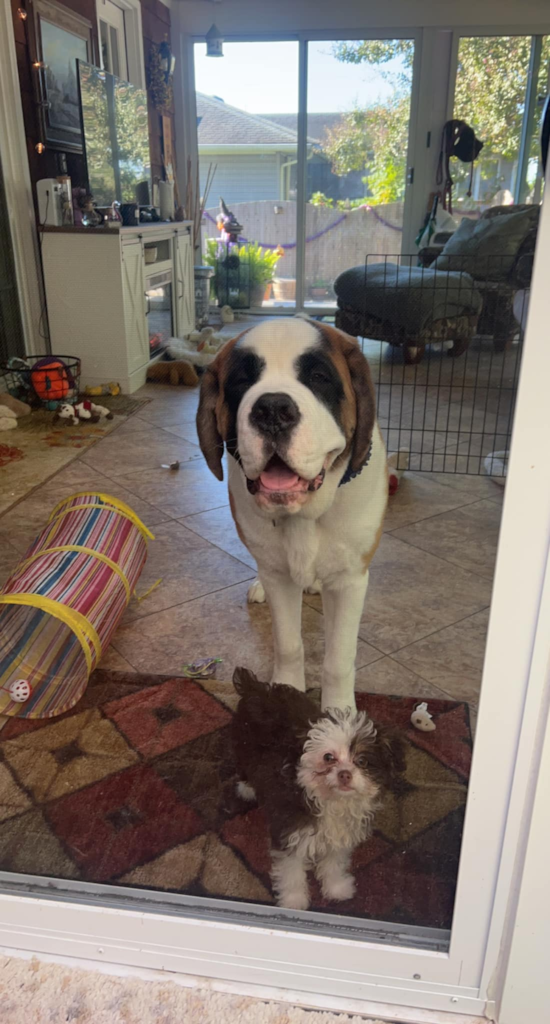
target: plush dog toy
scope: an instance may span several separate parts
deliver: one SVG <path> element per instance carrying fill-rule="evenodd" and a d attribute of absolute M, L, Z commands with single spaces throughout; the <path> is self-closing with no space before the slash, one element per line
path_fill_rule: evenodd
<path fill-rule="evenodd" d="M 54 417 L 54 424 L 60 421 L 69 426 L 75 426 L 82 421 L 89 421 L 93 423 L 99 422 L 102 417 L 110 420 L 113 419 L 113 413 L 107 408 L 93 403 L 87 399 L 73 406 L 69 404 L 63 404 L 59 406 Z"/>
<path fill-rule="evenodd" d="M 175 386 L 181 382 L 184 386 L 192 387 L 197 386 L 199 382 L 199 378 L 194 367 L 187 361 L 181 359 L 173 361 L 159 361 L 152 364 L 147 371 L 147 379 L 153 381 L 168 383 Z"/>

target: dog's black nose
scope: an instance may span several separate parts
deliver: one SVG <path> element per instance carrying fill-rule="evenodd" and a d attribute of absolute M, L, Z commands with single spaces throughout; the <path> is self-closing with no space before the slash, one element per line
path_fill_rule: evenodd
<path fill-rule="evenodd" d="M 339 782 L 343 785 L 350 785 L 352 778 L 351 772 L 347 770 L 340 770 L 338 773 L 338 778 Z"/>
<path fill-rule="evenodd" d="M 283 431 L 292 429 L 298 422 L 300 418 L 300 412 L 297 405 L 291 397 L 283 393 L 265 393 L 255 402 L 250 413 L 250 421 L 261 433 L 274 436 Z"/>

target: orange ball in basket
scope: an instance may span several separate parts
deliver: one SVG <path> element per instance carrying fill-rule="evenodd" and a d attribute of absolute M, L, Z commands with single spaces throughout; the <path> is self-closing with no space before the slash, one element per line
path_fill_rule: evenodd
<path fill-rule="evenodd" d="M 69 380 L 65 366 L 61 361 L 51 361 L 43 360 L 36 364 L 31 373 L 31 380 L 34 390 L 39 398 L 44 401 L 62 401 L 67 395 L 69 391 Z"/>

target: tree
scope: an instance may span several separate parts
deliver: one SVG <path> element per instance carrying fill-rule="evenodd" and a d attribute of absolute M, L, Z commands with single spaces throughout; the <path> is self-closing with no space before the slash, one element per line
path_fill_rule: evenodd
<path fill-rule="evenodd" d="M 333 173 L 343 175 L 353 170 L 366 172 L 364 180 L 369 190 L 369 201 L 373 203 L 389 203 L 403 198 L 405 182 L 407 132 L 409 115 L 409 97 L 396 94 L 386 104 L 378 103 L 364 109 L 356 108 L 343 116 L 340 122 L 327 133 L 323 148 L 331 162 Z"/>
<path fill-rule="evenodd" d="M 377 66 L 393 89 L 390 101 L 346 114 L 337 138 L 331 136 L 326 150 L 336 169 L 343 164 L 339 160 L 340 153 L 348 155 L 348 169 L 368 169 L 368 182 L 376 201 L 389 201 L 378 197 L 389 194 L 401 198 L 404 192 L 409 113 L 409 100 L 415 41 L 402 39 L 336 43 L 332 51 L 337 60 L 352 64 L 366 63 Z M 531 47 L 531 36 L 486 37 L 480 36 L 460 39 L 455 95 L 454 116 L 470 123 L 484 144 L 479 160 L 480 173 L 494 195 L 501 161 L 516 161 L 519 154 Z M 542 95 L 547 91 L 550 56 L 550 36 L 544 38 L 538 90 Z M 469 177 L 469 167 L 453 160 L 453 177 L 458 181 Z M 532 126 L 530 156 L 535 159 L 538 154 L 538 123 Z"/>
<path fill-rule="evenodd" d="M 334 173 L 341 175 L 353 171 L 364 171 L 369 193 L 369 201 L 373 203 L 388 203 L 404 198 L 408 128 L 410 104 L 410 90 L 414 44 L 409 40 L 397 40 L 392 42 L 380 41 L 336 44 L 332 50 L 337 59 L 346 63 L 383 65 L 400 56 L 400 69 L 390 68 L 383 74 L 392 87 L 392 95 L 384 102 L 377 102 L 365 108 L 357 107 L 343 116 L 339 124 L 328 132 L 323 148 L 330 160 Z"/>

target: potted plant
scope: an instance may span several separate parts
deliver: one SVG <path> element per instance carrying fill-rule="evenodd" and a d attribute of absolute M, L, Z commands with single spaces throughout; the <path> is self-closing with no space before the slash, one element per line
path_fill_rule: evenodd
<path fill-rule="evenodd" d="M 264 249 L 256 243 L 246 243 L 242 245 L 235 243 L 224 243 L 216 238 L 209 238 L 206 242 L 205 264 L 214 268 L 215 273 L 212 282 L 214 294 L 220 306 L 227 304 L 235 308 L 246 308 L 250 306 L 261 306 L 268 286 L 273 280 L 273 273 L 282 253 L 282 249 Z"/>
<path fill-rule="evenodd" d="M 321 299 L 326 298 L 329 292 L 330 284 L 329 282 L 321 279 L 317 279 L 312 282 L 309 290 L 311 298 L 316 298 Z"/>

